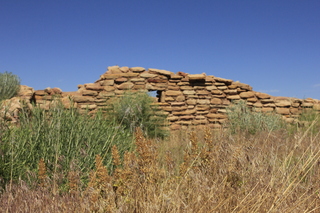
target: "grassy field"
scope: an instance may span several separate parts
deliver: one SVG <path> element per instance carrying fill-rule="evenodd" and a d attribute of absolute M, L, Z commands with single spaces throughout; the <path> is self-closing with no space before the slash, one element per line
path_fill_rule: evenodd
<path fill-rule="evenodd" d="M 172 132 L 168 137 L 154 135 L 147 137 L 147 127 L 138 122 L 134 129 L 121 124 L 121 119 L 117 121 L 101 114 L 91 118 L 73 111 L 56 108 L 48 113 L 40 110 L 26 113 L 18 127 L 11 127 L 2 122 L 1 127 L 1 149 L 0 173 L 2 188 L 0 199 L 1 212 L 205 212 L 320 212 L 320 123 L 318 114 L 308 113 L 302 115 L 303 125 L 295 124 L 288 125 L 283 123 L 280 118 L 273 115 L 264 115 L 231 107 L 228 115 L 230 119 L 229 128 L 216 130 L 197 128 Z M 153 132 L 161 126 L 151 128 Z"/>

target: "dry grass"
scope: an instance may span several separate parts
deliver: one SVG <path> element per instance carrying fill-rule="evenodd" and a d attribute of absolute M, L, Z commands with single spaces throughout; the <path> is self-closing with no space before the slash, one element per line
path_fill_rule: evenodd
<path fill-rule="evenodd" d="M 89 182 L 85 188 L 79 186 L 79 171 L 73 170 L 69 173 L 69 190 L 54 194 L 50 187 L 42 187 L 46 176 L 44 163 L 39 161 L 39 182 L 40 186 L 31 188 L 22 181 L 18 184 L 8 187 L 0 197 L 1 212 L 205 212 L 319 212 L 320 204 L 319 192 L 320 188 L 320 141 L 319 134 L 308 134 L 308 130 L 288 135 L 284 129 L 274 132 L 260 132 L 255 135 L 242 133 L 236 134 L 230 134 L 226 131 L 214 132 L 209 130 L 180 132 L 171 135 L 170 140 L 158 141 L 146 139 L 139 128 L 136 132 L 136 152 L 125 152 L 122 160 L 116 146 L 112 147 L 113 171 L 108 171 L 102 163 L 103 156 L 96 156 L 95 169 L 91 173 Z"/>

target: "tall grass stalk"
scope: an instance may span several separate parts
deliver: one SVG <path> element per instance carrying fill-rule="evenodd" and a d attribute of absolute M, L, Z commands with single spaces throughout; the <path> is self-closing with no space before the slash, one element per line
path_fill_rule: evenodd
<path fill-rule="evenodd" d="M 121 154 L 132 148 L 132 134 L 120 125 L 109 120 L 101 113 L 97 113 L 93 118 L 87 114 L 80 114 L 76 108 L 66 109 L 61 105 L 56 105 L 48 111 L 35 106 L 30 112 L 24 110 L 20 115 L 20 122 L 18 126 L 13 126 L 2 133 L 0 148 L 4 156 L 0 160 L 0 176 L 6 181 L 12 179 L 16 180 L 20 178 L 25 179 L 27 174 L 36 171 L 39 160 L 43 158 L 47 165 L 49 171 L 56 174 L 59 171 L 67 172 L 71 162 L 76 161 L 83 174 L 86 174 L 93 166 L 94 159 L 97 154 L 111 153 L 111 148 L 113 144 L 119 145 Z M 111 160 L 110 156 L 106 154 L 105 162 L 107 166 L 111 164 Z M 12 178 L 7 175 L 12 173 Z"/>

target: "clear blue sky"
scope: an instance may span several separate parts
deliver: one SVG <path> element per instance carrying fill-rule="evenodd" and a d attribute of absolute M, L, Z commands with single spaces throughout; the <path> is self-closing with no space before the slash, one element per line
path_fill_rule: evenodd
<path fill-rule="evenodd" d="M 320 99 L 320 0 L 314 0 L 160 0 L 0 0 L 0 72 L 9 71 L 19 76 L 23 84 L 39 89 L 50 87 L 58 87 L 65 91 L 76 91 L 78 84 L 91 83 L 97 80 L 105 72 L 107 67 L 113 65 L 164 69 L 175 72 L 180 71 L 192 74 L 205 72 L 209 75 L 231 79 L 252 85 L 255 91 L 262 91 L 272 95 L 302 98 L 310 97 Z"/>

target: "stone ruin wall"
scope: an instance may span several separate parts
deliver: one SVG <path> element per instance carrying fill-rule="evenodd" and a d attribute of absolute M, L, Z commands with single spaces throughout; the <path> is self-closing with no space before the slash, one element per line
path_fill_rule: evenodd
<path fill-rule="evenodd" d="M 251 86 L 239 82 L 204 74 L 189 74 L 181 72 L 175 73 L 169 71 L 156 69 L 146 69 L 142 67 L 126 67 L 112 66 L 94 83 L 89 83 L 82 85 L 78 85 L 78 92 L 63 92 L 57 88 L 34 91 L 32 98 L 33 101 L 43 107 L 48 108 L 54 96 L 58 94 L 66 107 L 71 107 L 70 97 L 74 102 L 75 106 L 83 110 L 89 109 L 92 114 L 100 108 L 106 107 L 110 98 L 124 94 L 125 91 L 157 91 L 157 100 L 166 115 L 167 114 L 171 130 L 185 128 L 190 125 L 204 125 L 219 129 L 227 119 L 226 112 L 226 108 L 234 101 L 245 100 L 248 106 L 253 107 L 254 111 L 269 112 L 274 112 L 281 115 L 288 122 L 294 122 L 301 112 L 303 108 L 312 108 L 320 111 L 320 101 L 311 98 L 303 99 L 280 97 L 276 97 L 263 93 L 253 91 Z"/>

